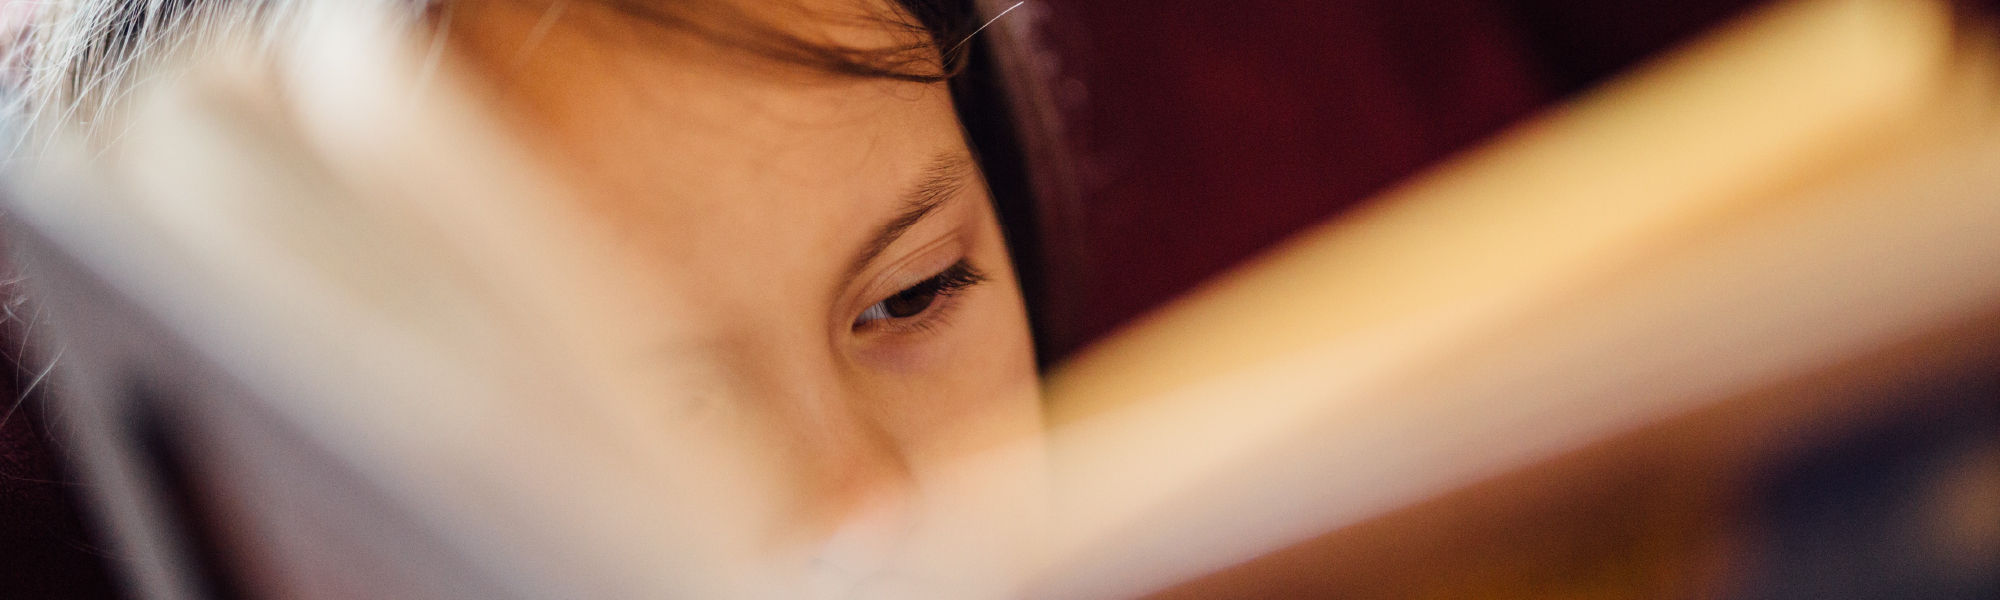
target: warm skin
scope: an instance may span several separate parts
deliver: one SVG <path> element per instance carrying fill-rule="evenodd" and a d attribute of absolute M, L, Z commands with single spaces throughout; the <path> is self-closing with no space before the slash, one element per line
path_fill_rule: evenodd
<path fill-rule="evenodd" d="M 802 541 L 822 539 L 868 504 L 920 489 L 927 474 L 987 448 L 1040 435 L 1036 377 L 1025 314 L 994 211 L 943 84 L 843 77 L 761 59 L 690 33 L 639 22 L 586 0 L 571 0 L 550 27 L 537 27 L 549 13 L 540 0 L 485 0 L 458 3 L 449 19 L 452 45 L 491 87 L 495 106 L 557 175 L 580 190 L 587 212 L 611 225 L 654 284 L 677 291 L 685 322 L 695 324 L 662 343 L 701 347 L 726 375 L 728 395 L 787 447 L 779 453 L 797 500 L 781 521 Z M 865 47 L 908 42 L 890 29 L 799 14 L 853 14 L 854 6 L 820 2 L 781 21 L 810 37 Z M 906 293 L 887 318 L 856 323 L 868 309 L 961 263 L 980 281 L 930 300 Z"/>

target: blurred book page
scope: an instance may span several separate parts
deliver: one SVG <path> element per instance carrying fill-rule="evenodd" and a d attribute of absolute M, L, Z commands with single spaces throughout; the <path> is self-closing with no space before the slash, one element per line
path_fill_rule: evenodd
<path fill-rule="evenodd" d="M 1123 598 L 1149 592 L 1612 436 L 2000 308 L 2000 202 L 2000 136 L 1996 136 L 1990 38 L 1969 36 L 1944 3 L 1825 0 L 1779 4 L 1518 129 L 1391 192 L 1359 213 L 1310 232 L 1092 348 L 1048 381 L 1055 477 L 1050 568 L 1040 598 Z"/>

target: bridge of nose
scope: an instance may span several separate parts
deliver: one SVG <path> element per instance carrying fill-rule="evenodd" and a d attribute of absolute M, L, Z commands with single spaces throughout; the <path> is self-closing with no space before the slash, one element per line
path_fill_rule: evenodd
<path fill-rule="evenodd" d="M 908 487 L 912 474 L 904 448 L 879 416 L 878 400 L 857 385 L 838 351 L 819 331 L 826 326 L 803 316 L 776 317 L 732 319 L 716 324 L 707 356 L 716 363 L 725 402 L 735 402 L 777 446 L 775 455 L 799 497 L 795 500 L 806 518 L 828 529 L 882 495 Z"/>

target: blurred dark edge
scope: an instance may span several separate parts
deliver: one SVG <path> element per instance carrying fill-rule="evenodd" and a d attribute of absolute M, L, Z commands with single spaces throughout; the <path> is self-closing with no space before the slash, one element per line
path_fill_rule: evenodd
<path fill-rule="evenodd" d="M 109 573 L 108 554 L 85 524 L 75 478 L 64 462 L 64 447 L 56 443 L 50 431 L 57 425 L 44 403 L 52 383 L 42 378 L 50 357 L 31 345 L 29 337 L 42 316 L 20 293 L 20 274 L 5 252 L 0 254 L 0 298 L 6 311 L 0 314 L 0 352 L 6 364 L 0 366 L 0 388 L 9 391 L 0 406 L 0 478 L 0 598 L 48 600 L 100 600 L 120 597 Z M 0 227 L 0 248 L 13 249 L 7 228 Z"/>

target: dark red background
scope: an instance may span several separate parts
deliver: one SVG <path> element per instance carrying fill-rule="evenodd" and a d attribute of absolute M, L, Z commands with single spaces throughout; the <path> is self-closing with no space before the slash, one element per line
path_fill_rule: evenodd
<path fill-rule="evenodd" d="M 1077 160 L 1080 195 L 1041 206 L 1045 221 L 1062 224 L 1041 235 L 1037 263 L 1044 283 L 1033 299 L 1046 358 L 1058 358 L 1289 234 L 1353 206 L 1399 179 L 1754 3 L 1749 0 L 1242 0 L 1226 2 L 1135 0 L 1042 0 L 1048 12 L 1044 34 L 1055 51 L 1068 135 L 1062 142 Z M 102 556 L 75 515 L 73 493 L 45 436 L 45 417 L 30 406 L 0 424 L 0 598 L 91 599 L 115 597 Z M 0 341 L 9 359 L 19 356 L 21 326 L 16 320 Z M 19 390 L 17 377 L 0 377 L 0 388 Z"/>
<path fill-rule="evenodd" d="M 1042 238 L 1043 287 L 1035 299 L 1044 351 L 1050 363 L 1293 232 L 1355 205 L 1415 171 L 1746 7 L 1750 0 L 1244 0 L 1233 2 L 1167 2 L 1132 0 L 1045 0 L 1050 14 L 1041 35 L 1059 57 L 1054 86 L 1065 106 L 1066 152 L 1074 159 L 1081 196 L 1045 201 Z"/>

